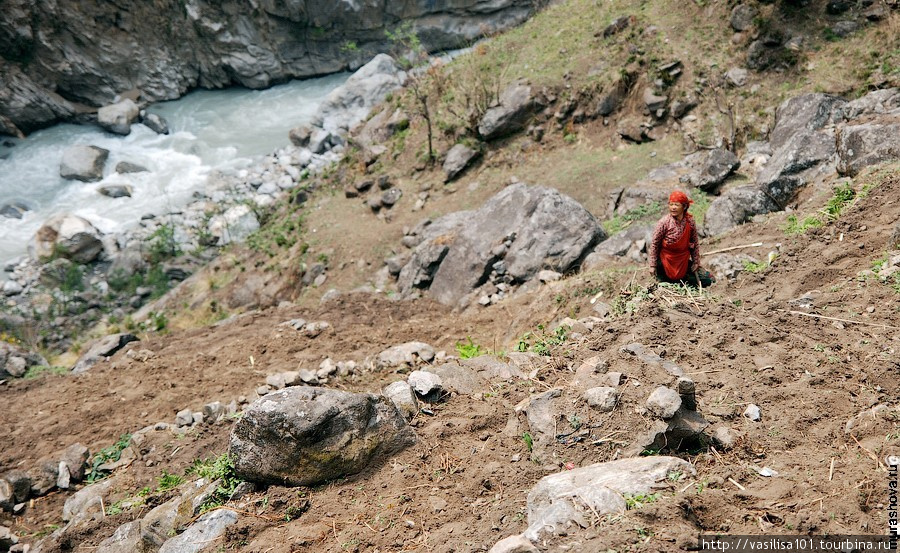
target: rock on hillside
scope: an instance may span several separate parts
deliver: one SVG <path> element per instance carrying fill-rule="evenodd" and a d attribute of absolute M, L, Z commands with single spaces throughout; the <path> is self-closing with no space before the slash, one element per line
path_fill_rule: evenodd
<path fill-rule="evenodd" d="M 415 233 L 414 253 L 399 273 L 398 288 L 406 296 L 418 289 L 428 289 L 434 298 L 447 305 L 465 305 L 471 298 L 472 292 L 485 283 L 492 272 L 503 275 L 512 285 L 528 281 L 544 268 L 564 273 L 576 266 L 595 244 L 607 237 L 593 215 L 573 199 L 549 188 L 516 183 L 505 188 L 477 210 L 452 213 L 432 222 L 422 223 Z"/>
<path fill-rule="evenodd" d="M 315 3 L 298 0 L 263 2 L 251 10 L 237 0 L 214 2 L 140 2 L 129 0 L 114 3 L 78 2 L 39 4 L 17 0 L 5 3 L 0 19 L 0 81 L 11 84 L 0 89 L 0 129 L 9 134 L 33 130 L 75 115 L 76 102 L 96 106 L 109 104 L 123 91 L 139 90 L 147 101 L 173 99 L 196 87 L 216 88 L 235 83 L 255 90 L 292 78 L 300 78 L 354 69 L 379 52 L 389 51 L 391 45 L 385 33 L 404 21 L 412 22 L 425 47 L 431 50 L 451 49 L 486 33 L 518 25 L 532 13 L 533 3 L 528 0 L 460 0 L 450 4 L 421 0 L 409 2 L 352 2 L 347 0 Z"/>
<path fill-rule="evenodd" d="M 851 101 L 825 94 L 808 94 L 789 99 L 780 105 L 776 113 L 776 123 L 767 146 L 772 153 L 762 170 L 757 174 L 755 183 L 730 189 L 712 203 L 706 215 L 705 224 L 707 234 L 716 235 L 747 221 L 755 215 L 783 210 L 793 201 L 801 189 L 820 178 L 837 172 L 854 175 L 867 166 L 900 158 L 900 127 L 897 122 L 900 112 L 900 89 L 887 89 L 873 92 L 860 99 Z"/>
<path fill-rule="evenodd" d="M 264 483 L 281 483 L 295 486 L 316 484 L 358 472 L 415 443 L 415 434 L 391 401 L 382 396 L 302 386 L 286 388 L 266 395 L 250 405 L 231 433 L 230 451 L 237 473 L 246 480 Z"/>

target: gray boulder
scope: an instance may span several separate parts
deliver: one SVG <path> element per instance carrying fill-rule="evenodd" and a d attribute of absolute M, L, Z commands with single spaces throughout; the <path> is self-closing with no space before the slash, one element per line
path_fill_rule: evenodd
<path fill-rule="evenodd" d="M 415 443 L 417 437 L 394 405 L 386 398 L 369 394 L 355 394 L 337 390 L 308 387 L 290 387 L 266 395 L 249 406 L 232 430 L 229 450 L 239 476 L 247 481 L 298 486 L 309 486 L 361 471 Z"/>
<path fill-rule="evenodd" d="M 0 341 L 0 379 L 8 377 L 12 377 L 16 378 L 21 377 L 27 372 L 28 368 L 35 366 L 45 366 L 49 363 L 42 356 L 36 353 L 25 350 L 17 346 L 4 341 Z"/>
<path fill-rule="evenodd" d="M 730 86 L 737 87 L 742 87 L 746 84 L 749 77 L 749 73 L 745 68 L 735 67 L 728 70 L 725 74 L 726 81 Z"/>
<path fill-rule="evenodd" d="M 467 296 L 480 286 L 498 262 L 503 261 L 502 269 L 511 281 L 520 283 L 529 280 L 544 268 L 563 273 L 577 266 L 594 245 L 606 237 L 597 220 L 576 201 L 551 189 L 518 183 L 505 188 L 474 212 L 462 212 L 442 217 L 420 233 L 424 240 L 418 244 L 410 261 L 401 271 L 397 285 L 402 294 L 409 294 L 416 289 L 429 289 L 433 297 L 444 304 L 459 305 L 469 302 Z"/>
<path fill-rule="evenodd" d="M 838 135 L 837 153 L 839 157 L 838 170 L 842 175 L 855 176 L 866 167 L 880 163 L 900 159 L 900 122 L 880 121 L 843 127 Z"/>
<path fill-rule="evenodd" d="M 731 189 L 711 203 L 704 220 L 705 233 L 712 236 L 720 234 L 734 227 L 750 220 L 754 215 L 772 212 L 777 210 L 779 206 L 756 185 L 745 185 Z"/>
<path fill-rule="evenodd" d="M 13 202 L 0 206 L 0 217 L 12 218 L 17 219 L 22 219 L 25 213 L 30 210 L 28 206 L 21 202 Z"/>
<path fill-rule="evenodd" d="M 313 125 L 332 133 L 345 134 L 352 126 L 365 119 L 372 107 L 381 102 L 388 94 L 401 87 L 406 79 L 406 74 L 391 57 L 385 54 L 378 54 L 368 63 L 355 72 L 344 84 L 331 92 L 322 104 L 316 117 L 313 121 Z"/>
<path fill-rule="evenodd" d="M 596 464 L 547 476 L 541 479 L 527 495 L 528 528 L 523 535 L 535 543 L 545 534 L 551 535 L 562 532 L 572 525 L 587 529 L 595 516 L 622 513 L 627 509 L 624 495 L 652 494 L 659 483 L 672 480 L 676 476 L 684 478 L 697 474 L 694 467 L 686 461 L 673 457 L 655 456 L 631 458 Z"/>
<path fill-rule="evenodd" d="M 420 363 L 429 363 L 435 358 L 435 352 L 433 347 L 428 344 L 421 342 L 409 342 L 388 348 L 379 353 L 376 358 L 375 363 L 376 368 L 380 369 L 386 369 L 402 367 L 412 367 Z"/>
<path fill-rule="evenodd" d="M 159 553 L 198 553 L 207 547 L 209 543 L 222 536 L 228 527 L 236 523 L 238 519 L 237 513 L 228 509 L 217 509 L 202 516 L 182 533 L 167 540 L 159 550 Z"/>
<path fill-rule="evenodd" d="M 242 204 L 230 208 L 222 214 L 211 218 L 208 225 L 209 234 L 216 239 L 219 245 L 226 245 L 234 242 L 241 243 L 260 228 L 259 221 L 250 206 Z"/>
<path fill-rule="evenodd" d="M 648 398 L 646 405 L 649 412 L 654 415 L 664 419 L 668 419 L 674 416 L 677 411 L 681 406 L 682 401 L 680 395 L 674 390 L 664 386 L 660 386 L 655 389 Z"/>
<path fill-rule="evenodd" d="M 89 263 L 97 258 L 103 249 L 100 233 L 89 221 L 76 215 L 68 214 L 60 214 L 52 217 L 38 230 L 33 238 L 29 248 L 32 257 L 39 260 L 49 258 L 57 255 L 81 264 Z"/>
<path fill-rule="evenodd" d="M 153 113 L 146 113 L 142 118 L 141 122 L 155 133 L 163 135 L 168 135 L 170 131 L 166 120 L 157 114 Z"/>
<path fill-rule="evenodd" d="M 382 392 L 407 419 L 414 417 L 419 411 L 418 401 L 414 392 L 410 385 L 404 381 L 397 381 L 384 388 Z"/>
<path fill-rule="evenodd" d="M 733 8 L 730 18 L 730 26 L 736 31 L 741 32 L 749 29 L 754 25 L 754 20 L 757 16 L 758 12 L 756 8 L 747 4 L 739 4 Z"/>
<path fill-rule="evenodd" d="M 714 191 L 729 176 L 740 166 L 740 161 L 735 154 L 728 150 L 722 148 L 718 148 L 704 152 L 698 173 L 692 180 L 692 184 L 698 188 L 705 191 Z"/>
<path fill-rule="evenodd" d="M 107 186 L 101 186 L 98 190 L 99 194 L 112 198 L 132 197 L 133 189 L 130 185 L 109 185 Z"/>
<path fill-rule="evenodd" d="M 115 170 L 117 173 L 124 174 L 144 172 L 148 171 L 148 169 L 140 165 L 125 161 L 121 161 L 116 165 Z"/>
<path fill-rule="evenodd" d="M 115 134 L 124 135 L 130 134 L 131 129 L 131 125 L 137 121 L 139 117 L 139 107 L 130 99 L 125 99 L 117 103 L 102 107 L 98 110 L 97 115 L 98 124 L 106 130 Z"/>
<path fill-rule="evenodd" d="M 524 128 L 537 106 L 537 102 L 533 96 L 531 87 L 523 84 L 514 84 L 505 89 L 500 96 L 498 105 L 487 110 L 480 121 L 478 127 L 478 133 L 485 140 L 492 140 L 518 131 Z"/>
<path fill-rule="evenodd" d="M 60 166 L 60 176 L 65 179 L 87 182 L 95 182 L 103 179 L 103 170 L 110 151 L 96 146 L 82 145 L 76 145 L 64 150 Z"/>
<path fill-rule="evenodd" d="M 445 182 L 453 181 L 479 154 L 479 152 L 463 144 L 456 144 L 448 152 L 442 168 L 445 173 Z"/>
<path fill-rule="evenodd" d="M 129 333 L 120 333 L 107 336 L 99 340 L 90 347 L 86 353 L 81 356 L 71 371 L 76 374 L 85 372 L 103 358 L 111 356 L 121 349 L 130 342 L 138 341 L 137 337 Z"/>

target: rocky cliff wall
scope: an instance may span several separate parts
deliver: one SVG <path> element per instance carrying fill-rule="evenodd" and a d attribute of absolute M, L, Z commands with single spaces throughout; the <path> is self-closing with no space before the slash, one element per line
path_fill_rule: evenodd
<path fill-rule="evenodd" d="M 405 21 L 410 21 L 426 47 L 433 50 L 457 47 L 489 31 L 511 27 L 525 20 L 532 11 L 533 0 L 222 0 L 91 0 L 75 2 L 63 0 L 5 0 L 0 15 L 0 134 L 20 134 L 64 120 L 111 102 L 116 95 L 135 90 L 147 101 L 175 99 L 194 87 L 216 88 L 231 85 L 264 88 L 285 80 L 320 75 L 358 67 L 378 52 L 391 48 L 385 32 Z"/>

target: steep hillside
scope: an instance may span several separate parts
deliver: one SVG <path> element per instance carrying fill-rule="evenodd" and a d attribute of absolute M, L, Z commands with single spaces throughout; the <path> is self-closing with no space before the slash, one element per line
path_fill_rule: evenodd
<path fill-rule="evenodd" d="M 245 245 L 232 247 L 172 291 L 121 322 L 106 317 L 87 339 L 126 329 L 141 338 L 77 375 L 47 367 L 1 382 L 0 522 L 37 552 L 194 551 L 489 551 L 503 538 L 526 534 L 533 539 L 522 551 L 679 551 L 695 547 L 698 534 L 885 534 L 887 457 L 900 454 L 897 374 L 900 369 L 900 168 L 889 137 L 874 149 L 884 156 L 843 171 L 837 146 L 846 125 L 894 128 L 893 86 L 900 85 L 898 15 L 891 2 L 687 3 L 571 0 L 551 5 L 519 28 L 492 38 L 452 62 L 434 62 L 349 135 L 343 160 L 268 209 L 253 205 L 264 225 Z M 235 471 L 230 433 L 249 411 L 302 385 L 375 394 L 431 373 L 443 379 L 437 392 L 422 392 L 406 412 L 417 443 L 356 473 L 306 487 L 250 484 Z M 422 242 L 428 221 L 443 229 L 445 215 L 476 209 L 516 182 L 553 187 L 581 204 L 610 237 L 565 270 L 505 286 L 494 264 L 516 241 L 502 235 L 467 303 L 438 304 L 425 285 L 406 291 L 395 279 L 414 263 L 420 245 L 452 246 L 460 226 Z M 804 132 L 829 143 L 829 157 L 785 174 L 799 184 L 786 205 L 747 217 L 747 223 L 702 239 L 703 261 L 719 278 L 709 290 L 657 285 L 646 269 L 646 226 L 656 220 L 672 187 L 689 189 L 699 222 L 713 203 L 782 162 L 773 144 Z M 641 492 L 614 493 L 622 509 L 597 512 L 592 498 L 549 532 L 532 493 L 545 477 L 625 458 L 677 464 Z M 490 110 L 527 87 L 527 116 L 496 136 L 484 124 Z M 825 120 L 780 138 L 776 108 L 797 97 Z M 730 152 L 741 164 L 710 186 L 698 180 L 694 162 L 713 152 Z M 81 450 L 86 445 L 86 482 L 58 464 Z M 454 174 L 445 163 L 457 145 L 473 155 Z M 673 415 L 650 399 L 661 388 L 682 406 Z M 873 89 L 883 91 L 853 105 L 821 92 L 856 99 Z M 71 365 L 83 351 L 71 351 L 53 363 Z M 483 224 L 471 213 L 461 215 L 462 226 Z M 398 39 L 415 50 L 417 36 Z M 25 471 L 31 486 L 17 493 Z"/>

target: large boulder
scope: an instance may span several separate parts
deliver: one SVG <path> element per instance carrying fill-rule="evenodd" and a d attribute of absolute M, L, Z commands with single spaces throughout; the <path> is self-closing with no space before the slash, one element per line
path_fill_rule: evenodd
<path fill-rule="evenodd" d="M 839 158 L 838 170 L 842 175 L 855 176 L 865 167 L 884 162 L 900 159 L 900 121 L 896 120 L 892 122 L 875 122 L 843 127 L 838 136 L 837 150 Z"/>
<path fill-rule="evenodd" d="M 478 155 L 478 151 L 463 144 L 455 144 L 448 152 L 442 167 L 445 174 L 445 181 L 449 182 L 456 178 Z"/>
<path fill-rule="evenodd" d="M 109 155 L 109 151 L 100 147 L 87 145 L 75 145 L 64 151 L 60 166 L 60 176 L 65 179 L 76 180 L 87 182 L 95 182 L 103 179 L 103 170 Z"/>
<path fill-rule="evenodd" d="M 402 293 L 409 294 L 417 289 L 428 289 L 437 300 L 448 305 L 461 305 L 468 302 L 467 296 L 483 283 L 491 271 L 502 272 L 510 282 L 521 283 L 529 280 L 544 268 L 563 273 L 577 266 L 594 245 L 607 237 L 594 217 L 573 199 L 549 188 L 519 183 L 506 187 L 477 210 L 450 214 L 423 228 L 420 235 L 423 239 L 418 243 L 410 260 L 399 273 L 398 286 Z"/>
<path fill-rule="evenodd" d="M 249 406 L 231 432 L 230 451 L 238 475 L 248 481 L 299 486 L 309 486 L 362 471 L 416 442 L 416 435 L 392 402 L 383 396 L 312 387 L 290 387 L 266 395 Z"/>
<path fill-rule="evenodd" d="M 226 245 L 234 242 L 241 243 L 260 228 L 259 221 L 250 206 L 241 204 L 230 208 L 222 214 L 211 218 L 208 225 L 208 230 L 211 236 L 216 239 L 218 245 Z"/>
<path fill-rule="evenodd" d="M 11 377 L 15 378 L 24 376 L 28 369 L 35 366 L 46 366 L 47 362 L 43 357 L 36 353 L 27 351 L 17 346 L 4 341 L 0 341 L 0 379 Z"/>
<path fill-rule="evenodd" d="M 39 260 L 55 256 L 60 256 L 82 264 L 91 262 L 97 258 L 103 249 L 100 232 L 90 222 L 83 218 L 72 214 L 60 214 L 52 217 L 37 231 L 33 238 L 29 248 L 32 257 Z"/>
<path fill-rule="evenodd" d="M 484 140 L 490 140 L 504 136 L 523 129 L 537 106 L 531 87 L 524 84 L 514 84 L 504 90 L 499 97 L 499 104 L 487 110 L 480 121 L 478 127 L 478 133 Z"/>
<path fill-rule="evenodd" d="M 138 121 L 139 115 L 139 107 L 130 99 L 127 98 L 119 102 L 102 107 L 98 110 L 97 114 L 98 124 L 106 130 L 112 133 L 122 135 L 128 135 L 131 131 L 131 125 Z"/>
<path fill-rule="evenodd" d="M 109 335 L 96 341 L 78 360 L 72 370 L 73 373 L 82 373 L 88 370 L 99 361 L 114 354 L 130 342 L 138 341 L 137 337 L 129 333 L 120 333 Z"/>
<path fill-rule="evenodd" d="M 322 104 L 316 117 L 313 121 L 313 125 L 332 133 L 344 134 L 357 123 L 365 119 L 372 107 L 381 102 L 390 93 L 404 85 L 406 73 L 399 67 L 394 59 L 385 54 L 379 54 L 358 70 L 341 86 L 332 91 Z"/>
<path fill-rule="evenodd" d="M 588 528 L 593 517 L 625 512 L 626 506 L 625 495 L 652 494 L 658 483 L 681 479 L 695 474 L 695 470 L 690 463 L 674 457 L 652 456 L 625 459 L 592 465 L 547 476 L 541 479 L 529 493 L 527 499 L 528 527 L 523 536 L 536 543 L 545 532 L 551 534 L 563 531 L 572 524 Z"/>

